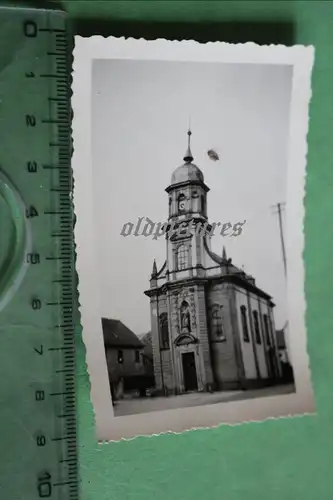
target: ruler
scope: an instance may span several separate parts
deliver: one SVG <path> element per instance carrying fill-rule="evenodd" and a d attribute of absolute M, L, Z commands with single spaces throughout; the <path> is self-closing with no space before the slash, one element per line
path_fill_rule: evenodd
<path fill-rule="evenodd" d="M 0 8 L 0 248 L 0 451 L 2 458 L 0 468 L 0 498 L 29 500 L 44 499 L 78 500 L 78 492 L 75 386 L 75 353 L 73 319 L 75 297 L 73 273 L 73 223 L 71 197 L 72 182 L 70 166 L 71 152 L 70 64 L 71 44 L 64 13 L 55 11 L 11 8 Z"/>

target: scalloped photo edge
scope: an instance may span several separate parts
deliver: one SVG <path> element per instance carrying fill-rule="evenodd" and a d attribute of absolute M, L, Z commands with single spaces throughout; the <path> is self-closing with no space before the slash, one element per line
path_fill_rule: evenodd
<path fill-rule="evenodd" d="M 72 95 L 74 150 L 72 164 L 75 183 L 74 206 L 76 216 L 75 237 L 77 256 L 78 290 L 87 366 L 91 387 L 91 399 L 95 415 L 96 435 L 99 443 L 172 432 L 177 433 L 195 429 L 264 421 L 268 419 L 314 414 L 315 408 L 307 346 L 307 333 L 305 319 L 306 305 L 304 287 L 304 205 L 311 78 L 314 61 L 314 48 L 310 46 L 259 46 L 253 43 L 237 44 L 214 42 L 204 44 L 194 41 L 171 41 L 160 39 L 149 41 L 141 39 L 94 36 L 88 38 L 76 36 L 74 49 Z M 161 396 L 162 384 L 165 398 L 168 373 L 162 383 L 165 360 L 170 359 L 174 361 L 172 387 L 178 395 L 168 394 L 169 407 L 162 402 L 160 411 L 118 414 L 114 391 L 110 389 L 109 371 L 113 369 L 108 366 L 101 318 L 105 316 L 102 304 L 102 296 L 99 266 L 101 260 L 96 248 L 101 221 L 93 186 L 99 164 L 93 156 L 92 140 L 93 136 L 93 69 L 95 60 L 100 64 L 110 62 L 110 82 L 120 66 L 112 63 L 121 61 L 130 65 L 132 61 L 146 63 L 169 63 L 201 64 L 209 67 L 227 65 L 256 65 L 274 67 L 291 66 L 291 98 L 289 104 L 289 130 L 286 169 L 286 203 L 288 207 L 285 224 L 285 251 L 288 268 L 286 284 L 287 290 L 288 330 L 294 332 L 288 339 L 292 363 L 295 392 L 248 398 L 209 403 L 215 388 L 205 363 L 204 346 L 213 333 L 198 333 L 200 318 L 195 311 L 204 276 L 209 281 L 209 267 L 196 260 L 186 278 L 182 277 L 181 268 L 172 268 L 173 263 L 167 264 L 167 269 L 153 270 L 147 292 L 147 310 L 151 309 L 153 346 L 152 360 L 157 397 L 144 393 L 147 400 L 156 401 Z M 172 307 L 184 307 L 184 315 L 176 320 L 177 326 L 169 324 L 167 346 L 169 354 L 162 354 L 159 317 L 155 323 L 154 301 L 159 297 L 184 296 L 175 288 L 180 279 L 189 284 L 197 295 L 187 311 L 184 300 L 176 306 L 176 298 L 164 299 Z M 192 154 L 190 149 L 184 156 L 185 165 L 181 174 L 166 190 L 171 193 L 169 200 L 169 220 L 176 217 L 186 221 L 186 215 L 174 215 L 184 207 L 176 206 L 172 193 L 186 188 L 192 181 L 205 196 L 204 181 L 192 169 Z M 225 254 L 217 259 L 205 242 L 209 262 L 217 262 L 218 272 L 232 275 L 236 268 Z M 204 402 L 187 406 L 170 405 L 174 397 L 183 402 L 187 383 L 193 398 L 206 398 Z M 248 290 L 255 289 L 254 284 L 244 272 L 237 268 L 238 277 L 230 278 L 229 283 L 247 282 Z M 123 243 L 145 245 L 148 239 L 120 237 Z M 206 217 L 205 209 L 192 206 L 188 213 L 198 212 L 196 216 Z M 112 336 L 118 318 L 107 323 Z M 179 313 L 168 309 L 169 322 Z M 123 118 L 110 112 L 110 121 Z M 118 234 L 127 220 L 119 220 Z M 203 372 L 193 376 L 193 365 Z M 181 368 L 179 359 L 186 359 L 187 365 Z M 108 167 L 110 172 L 117 167 L 111 161 Z M 152 219 L 154 214 L 138 214 Z M 113 139 L 111 131 L 108 141 L 112 144 Z M 112 194 L 112 182 L 109 186 L 110 198 Z M 184 147 L 187 141 L 185 124 Z M 142 145 L 134 144 L 137 152 Z M 195 347 L 188 349 L 191 341 Z"/>

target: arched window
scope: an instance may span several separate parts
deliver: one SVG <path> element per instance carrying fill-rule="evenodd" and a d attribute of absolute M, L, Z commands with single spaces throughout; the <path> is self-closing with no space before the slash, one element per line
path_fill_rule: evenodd
<path fill-rule="evenodd" d="M 218 305 L 215 305 L 212 310 L 212 320 L 211 318 L 212 334 L 213 336 L 218 338 L 221 340 L 226 340 L 223 329 L 223 321 L 222 310 L 222 306 Z"/>
<path fill-rule="evenodd" d="M 257 344 L 261 344 L 261 338 L 259 325 L 258 314 L 258 313 L 255 309 L 253 312 L 254 327 L 255 335 L 255 339 Z"/>
<path fill-rule="evenodd" d="M 179 270 L 186 269 L 188 266 L 188 251 L 187 247 L 183 244 L 182 244 L 178 247 L 177 252 L 177 270 Z"/>
<path fill-rule="evenodd" d="M 249 332 L 247 316 L 247 311 L 245 306 L 243 304 L 240 308 L 241 314 L 241 318 L 243 334 L 243 338 L 244 342 L 250 342 Z"/>
<path fill-rule="evenodd" d="M 159 318 L 160 326 L 160 336 L 161 348 L 166 349 L 170 348 L 169 347 L 169 339 L 168 322 L 167 313 L 162 313 Z"/>
<path fill-rule="evenodd" d="M 265 314 L 263 315 L 264 327 L 266 343 L 268 347 L 271 347 L 271 340 L 269 326 L 268 318 L 267 314 Z"/>

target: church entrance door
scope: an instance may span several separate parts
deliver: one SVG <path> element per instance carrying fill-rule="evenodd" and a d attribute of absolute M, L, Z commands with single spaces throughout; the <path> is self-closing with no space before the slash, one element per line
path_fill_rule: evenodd
<path fill-rule="evenodd" d="M 194 391 L 198 389 L 198 385 L 196 369 L 194 353 L 190 352 L 188 353 L 182 353 L 182 360 L 184 379 L 184 385 L 185 391 Z"/>

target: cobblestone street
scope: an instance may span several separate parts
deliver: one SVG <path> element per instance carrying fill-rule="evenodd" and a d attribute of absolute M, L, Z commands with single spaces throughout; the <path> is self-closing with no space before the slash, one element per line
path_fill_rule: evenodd
<path fill-rule="evenodd" d="M 164 398 L 134 398 L 117 401 L 114 407 L 114 412 L 115 416 L 120 416 L 152 412 L 157 411 L 207 405 L 224 402 L 228 402 L 269 396 L 289 394 L 295 392 L 295 385 L 282 385 L 260 389 L 244 391 L 227 391 L 211 393 L 198 393 L 198 392 Z"/>

